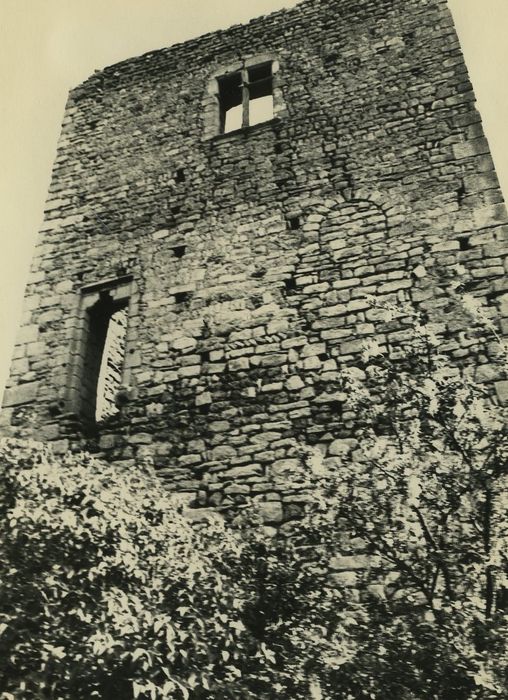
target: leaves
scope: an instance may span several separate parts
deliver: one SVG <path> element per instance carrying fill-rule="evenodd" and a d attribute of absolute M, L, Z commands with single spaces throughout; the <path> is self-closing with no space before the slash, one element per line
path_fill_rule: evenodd
<path fill-rule="evenodd" d="M 0 626 L 0 650 L 1 690 L 21 699 L 28 695 L 20 685 L 27 681 L 34 692 L 48 683 L 59 697 L 109 697 L 108 684 L 113 682 L 120 688 L 127 682 L 136 698 L 189 697 L 188 678 L 196 689 L 210 683 L 202 674 L 209 667 L 208 679 L 224 665 L 223 652 L 231 658 L 231 635 L 234 628 L 236 649 L 241 650 L 249 639 L 234 602 L 242 599 L 241 588 L 224 562 L 237 560 L 243 545 L 217 518 L 211 519 L 205 530 L 195 530 L 181 513 L 181 503 L 170 496 L 156 477 L 137 467 L 123 473 L 86 455 L 67 455 L 60 460 L 34 446 L 4 440 L 0 447 L 0 456 L 11 495 L 5 502 L 0 535 Z M 211 621 L 219 615 L 222 622 L 217 626 Z M 147 521 L 145 513 L 159 514 Z M 220 687 L 220 671 L 214 684 Z M 168 679 L 168 662 L 173 669 Z"/>
<path fill-rule="evenodd" d="M 56 458 L 39 446 L 6 441 L 0 444 L 0 460 L 6 473 L 0 524 L 0 691 L 7 700 L 39 697 L 42 688 L 49 697 L 110 697 L 203 700 L 307 700 L 311 697 L 334 700 L 454 698 L 458 700 L 507 700 L 508 626 L 505 613 L 508 584 L 508 480 L 506 424 L 487 387 L 475 384 L 441 354 L 445 324 L 429 324 L 412 308 L 383 303 L 384 319 L 401 333 L 399 348 L 368 343 L 359 366 L 342 368 L 336 388 L 348 396 L 348 439 L 337 441 L 331 460 L 325 447 L 285 442 L 292 462 L 291 493 L 306 515 L 284 525 L 285 537 L 265 535 L 254 505 L 237 518 L 235 530 L 214 516 L 196 529 L 182 516 L 183 503 L 168 494 L 156 476 L 140 466 L 121 471 L 83 454 Z M 466 298 L 466 305 L 482 324 L 488 314 Z M 493 332 L 491 322 L 485 322 L 481 332 Z"/>

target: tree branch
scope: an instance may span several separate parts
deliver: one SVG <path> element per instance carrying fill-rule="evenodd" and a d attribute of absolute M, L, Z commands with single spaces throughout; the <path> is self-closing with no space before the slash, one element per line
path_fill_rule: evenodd
<path fill-rule="evenodd" d="M 453 591 L 450 572 L 441 555 L 438 547 L 431 533 L 419 508 L 412 505 L 412 509 L 416 514 L 424 535 L 426 541 L 430 546 L 434 553 L 437 563 L 443 574 L 447 595 L 450 600 L 453 600 L 454 596 Z"/>

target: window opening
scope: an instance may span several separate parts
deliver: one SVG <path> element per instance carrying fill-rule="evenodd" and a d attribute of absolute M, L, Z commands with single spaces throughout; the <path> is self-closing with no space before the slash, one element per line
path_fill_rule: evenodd
<path fill-rule="evenodd" d="M 93 421 L 99 421 L 118 412 L 115 400 L 122 381 L 127 324 L 127 301 L 114 301 L 108 293 L 103 293 L 100 298 L 87 312 L 88 329 L 82 378 L 82 413 Z"/>
<path fill-rule="evenodd" d="M 220 128 L 221 133 L 227 133 L 241 128 L 255 125 L 272 119 L 274 114 L 272 65 L 270 62 L 232 73 L 219 78 Z"/>

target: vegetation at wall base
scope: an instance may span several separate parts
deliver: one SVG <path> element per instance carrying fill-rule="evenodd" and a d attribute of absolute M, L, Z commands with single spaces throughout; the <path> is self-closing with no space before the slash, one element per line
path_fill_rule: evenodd
<path fill-rule="evenodd" d="M 58 457 L 39 445 L 5 440 L 1 446 L 2 488 L 0 498 L 0 696 L 3 700 L 93 698 L 185 699 L 338 700 L 431 700 L 489 700 L 508 698 L 507 547 L 508 530 L 507 435 L 502 410 L 492 401 L 488 385 L 478 385 L 441 355 L 439 330 L 407 309 L 385 307 L 386 315 L 404 319 L 407 332 L 395 359 L 379 344 L 366 344 L 361 366 L 343 368 L 343 388 L 357 417 L 352 437 L 337 441 L 334 460 L 323 460 L 318 449 L 295 443 L 301 464 L 290 477 L 308 496 L 307 514 L 283 537 L 266 534 L 254 505 L 229 525 L 212 513 L 196 524 L 186 516 L 187 503 L 169 494 L 147 463 L 125 471 L 81 453 Z"/>

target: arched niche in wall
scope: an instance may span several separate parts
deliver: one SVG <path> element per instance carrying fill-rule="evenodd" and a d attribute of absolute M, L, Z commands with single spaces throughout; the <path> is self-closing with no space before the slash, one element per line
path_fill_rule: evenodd
<path fill-rule="evenodd" d="M 374 202 L 366 199 L 352 199 L 348 201 L 338 202 L 324 215 L 319 228 L 319 241 L 323 267 L 320 275 L 321 279 L 334 276 L 345 268 L 353 270 L 359 265 L 368 265 L 372 258 L 383 254 L 388 236 L 388 223 L 386 214 L 380 206 Z"/>

